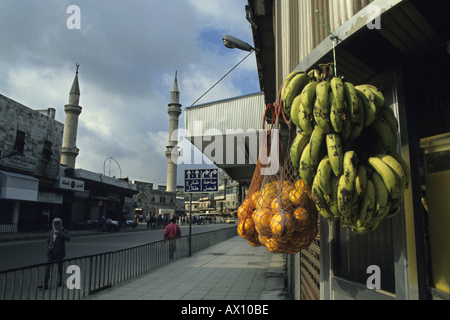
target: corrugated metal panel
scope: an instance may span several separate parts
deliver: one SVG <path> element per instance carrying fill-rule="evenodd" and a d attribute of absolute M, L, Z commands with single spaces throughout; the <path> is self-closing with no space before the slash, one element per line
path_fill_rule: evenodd
<path fill-rule="evenodd" d="M 315 11 L 320 10 L 331 30 L 333 31 L 337 29 L 358 12 L 375 0 L 278 0 L 275 4 L 275 26 L 277 62 L 277 88 L 279 88 L 289 73 L 304 59 L 310 54 L 313 49 L 329 36 L 328 30 L 322 26 L 316 17 Z"/>
<path fill-rule="evenodd" d="M 258 130 L 262 129 L 264 112 L 266 107 L 263 92 L 255 94 L 206 104 L 185 109 L 185 121 L 186 137 L 203 135 L 206 130 L 217 130 L 225 135 L 227 129 L 241 129 L 245 131 L 252 129 Z M 201 121 L 201 125 L 197 124 Z"/>

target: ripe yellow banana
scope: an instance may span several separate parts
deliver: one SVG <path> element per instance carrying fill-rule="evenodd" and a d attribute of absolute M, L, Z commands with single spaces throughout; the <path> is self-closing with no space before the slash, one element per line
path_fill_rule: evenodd
<path fill-rule="evenodd" d="M 375 189 L 375 203 L 373 217 L 380 219 L 385 216 L 387 208 L 388 208 L 388 201 L 389 193 L 380 175 L 376 172 L 375 171 L 372 175 L 372 179 Z"/>
<path fill-rule="evenodd" d="M 309 142 L 310 136 L 308 135 L 304 132 L 299 132 L 293 142 L 290 151 L 290 156 L 292 165 L 297 169 L 299 168 L 300 163 L 300 159 L 304 149 Z"/>
<path fill-rule="evenodd" d="M 406 176 L 406 188 L 408 188 L 411 180 L 411 173 L 408 165 L 404 159 L 403 160 L 402 156 L 395 151 L 389 154 L 391 156 L 402 166 Z"/>
<path fill-rule="evenodd" d="M 310 142 L 309 142 L 304 149 L 300 159 L 299 171 L 299 175 L 303 180 L 306 184 L 311 185 L 313 182 L 313 175 L 312 170 L 310 164 L 310 150 L 311 146 Z"/>
<path fill-rule="evenodd" d="M 319 187 L 322 191 L 325 199 L 329 204 L 331 200 L 331 191 L 332 193 L 331 184 L 331 165 L 328 156 L 325 156 L 320 162 L 317 171 L 316 175 L 318 180 L 318 185 Z"/>
<path fill-rule="evenodd" d="M 392 199 L 398 199 L 402 194 L 402 185 L 400 180 L 389 166 L 384 162 L 380 159 L 376 157 L 370 157 L 368 160 L 368 164 L 380 175 L 384 182 L 387 188 Z"/>
<path fill-rule="evenodd" d="M 311 135 L 314 129 L 314 125 L 313 118 L 312 114 L 308 113 L 305 109 L 303 104 L 301 102 L 299 112 L 299 120 L 298 118 L 300 128 L 305 132 L 310 135 Z"/>
<path fill-rule="evenodd" d="M 317 125 L 327 134 L 332 132 L 330 121 L 330 104 L 329 97 L 330 83 L 327 81 L 322 81 L 317 85 L 316 90 L 316 98 L 313 111 L 314 119 Z"/>
<path fill-rule="evenodd" d="M 319 82 L 315 81 L 312 81 L 307 84 L 304 88 L 302 92 L 302 103 L 305 111 L 306 111 L 311 115 L 313 114 L 314 104 L 316 96 L 316 89 Z"/>
<path fill-rule="evenodd" d="M 290 111 L 294 100 L 297 95 L 301 93 L 304 87 L 307 84 L 311 81 L 311 77 L 304 73 L 301 73 L 296 75 L 290 80 L 286 89 L 285 96 L 284 105 L 283 103 L 284 110 L 286 115 L 290 115 Z"/>
<path fill-rule="evenodd" d="M 292 121 L 297 128 L 300 128 L 299 119 L 300 106 L 301 104 L 302 98 L 301 94 L 296 96 L 294 100 L 291 109 L 290 116 Z"/>
<path fill-rule="evenodd" d="M 370 126 L 375 129 L 375 130 L 378 134 L 381 140 L 383 146 L 387 153 L 390 153 L 396 150 L 398 142 L 397 137 L 397 135 L 392 132 L 391 128 L 387 122 L 382 118 L 381 117 L 372 122 Z"/>
<path fill-rule="evenodd" d="M 364 113 L 365 117 L 364 120 L 364 124 L 365 126 L 369 126 L 377 117 L 378 111 L 378 109 L 374 101 L 374 94 L 370 90 L 359 87 L 361 86 L 356 86 L 355 88 L 359 97 L 362 101 L 364 106 Z"/>
<path fill-rule="evenodd" d="M 358 163 L 357 165 L 358 159 L 355 151 L 351 151 L 345 152 L 343 166 L 344 164 L 344 169 L 343 173 L 339 179 L 338 192 L 338 201 L 339 209 L 342 215 L 347 218 L 352 214 L 353 205 L 352 201 L 353 195 L 355 192 L 355 180 L 356 182 Z"/>
<path fill-rule="evenodd" d="M 332 169 L 334 174 L 338 177 L 343 174 L 343 167 L 344 155 L 340 135 L 335 133 L 330 134 L 326 135 L 326 141 L 328 157 L 329 157 Z"/>
<path fill-rule="evenodd" d="M 316 170 L 319 163 L 320 149 L 321 151 L 322 143 L 324 142 L 325 134 L 319 126 L 315 126 L 313 133 L 311 134 L 310 143 L 310 161 L 309 159 L 310 166 L 313 172 L 313 174 Z"/>
<path fill-rule="evenodd" d="M 359 214 L 358 219 L 356 222 L 356 227 L 363 227 L 365 226 L 369 223 L 372 218 L 373 213 L 374 209 L 375 199 L 375 188 L 373 183 L 371 179 L 368 179 L 367 183 L 367 187 L 364 193 L 363 197 L 361 201 L 361 208 Z"/>
<path fill-rule="evenodd" d="M 404 170 L 402 165 L 393 157 L 391 155 L 385 154 L 377 154 L 376 157 L 380 159 L 384 162 L 389 166 L 400 181 L 401 187 L 401 191 L 402 195 L 405 190 L 406 190 L 407 182 L 406 174 Z"/>
<path fill-rule="evenodd" d="M 355 88 L 353 84 L 348 82 L 344 82 L 343 86 L 344 90 L 344 96 L 347 108 L 349 112 L 351 122 L 354 123 L 360 120 L 362 109 L 361 111 L 361 107 L 363 107 L 362 102 L 359 101 L 358 95 Z"/>

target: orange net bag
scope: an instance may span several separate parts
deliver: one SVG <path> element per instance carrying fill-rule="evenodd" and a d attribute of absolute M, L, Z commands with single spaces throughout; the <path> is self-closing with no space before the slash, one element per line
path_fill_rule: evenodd
<path fill-rule="evenodd" d="M 290 157 L 285 155 L 278 130 L 273 130 L 273 122 L 272 127 L 267 135 L 263 139 L 257 164 L 247 195 L 238 210 L 238 235 L 247 240 L 250 245 L 257 247 L 263 245 L 272 253 L 283 253 L 294 254 L 309 246 L 318 233 L 318 212 L 312 198 L 311 188 L 299 177 L 297 169 L 292 165 Z M 271 110 L 276 117 L 275 125 L 278 125 L 280 115 L 284 116 L 280 100 L 278 104 L 268 104 L 266 111 Z M 295 126 L 291 126 L 287 120 L 289 127 L 288 151 L 297 133 Z"/>

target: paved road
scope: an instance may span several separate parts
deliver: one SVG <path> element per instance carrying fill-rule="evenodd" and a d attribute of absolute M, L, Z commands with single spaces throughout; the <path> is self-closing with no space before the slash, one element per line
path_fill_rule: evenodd
<path fill-rule="evenodd" d="M 103 233 L 105 234 L 72 237 L 71 241 L 66 243 L 66 258 L 71 258 L 112 251 L 135 246 L 142 244 L 158 241 L 163 239 L 163 229 L 146 231 L 119 233 Z M 27 240 L 23 241 L 9 241 L 0 243 L 0 271 L 47 262 L 45 252 L 46 244 L 46 240 Z M 192 234 L 199 233 L 220 229 L 231 226 L 224 224 L 192 226 Z M 189 226 L 180 226 L 183 235 L 189 235 Z"/>

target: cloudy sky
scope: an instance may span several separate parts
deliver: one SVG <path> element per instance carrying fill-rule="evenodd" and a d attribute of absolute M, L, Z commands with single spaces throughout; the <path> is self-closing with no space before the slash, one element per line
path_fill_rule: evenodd
<path fill-rule="evenodd" d="M 105 160 L 112 157 L 119 162 L 123 177 L 166 185 L 167 160 L 164 154 L 169 137 L 169 118 L 167 110 L 176 70 L 183 108 L 188 107 L 246 56 L 247 52 L 225 48 L 221 41 L 223 34 L 229 34 L 253 45 L 251 28 L 245 17 L 245 0 L 27 0 L 0 0 L 0 93 L 32 109 L 55 108 L 57 121 L 65 122 L 64 105 L 68 103 L 69 91 L 75 75 L 76 63 L 80 63 L 79 76 L 81 94 L 80 105 L 84 108 L 79 119 L 77 146 L 80 150 L 76 167 L 103 174 Z M 254 54 L 253 54 L 196 104 L 201 104 L 253 93 L 260 91 Z M 66 11 L 71 4 L 80 7 L 80 29 L 69 29 L 66 24 L 73 14 Z M 179 166 L 177 184 L 183 185 L 183 166 Z M 111 175 L 120 176 L 117 167 L 111 162 Z M 180 117 L 180 127 L 184 128 L 184 112 Z M 105 161 L 108 176 L 110 161 Z"/>

